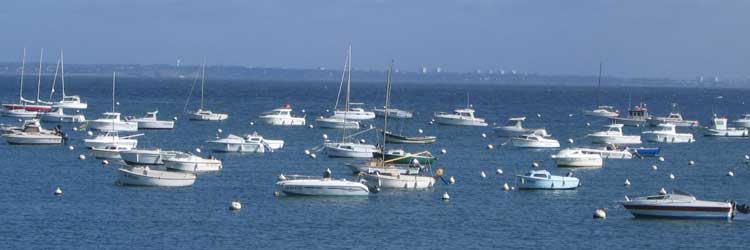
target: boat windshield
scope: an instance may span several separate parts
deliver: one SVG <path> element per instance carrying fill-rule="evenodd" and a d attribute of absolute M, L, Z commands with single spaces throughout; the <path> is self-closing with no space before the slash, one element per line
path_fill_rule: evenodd
<path fill-rule="evenodd" d="M 65 96 L 64 98 L 63 96 L 63 101 L 73 102 L 74 101 L 79 101 L 79 97 L 77 96 Z"/>
<path fill-rule="evenodd" d="M 115 120 L 119 119 L 119 115 L 115 114 L 106 114 L 104 118 L 105 119 Z"/>

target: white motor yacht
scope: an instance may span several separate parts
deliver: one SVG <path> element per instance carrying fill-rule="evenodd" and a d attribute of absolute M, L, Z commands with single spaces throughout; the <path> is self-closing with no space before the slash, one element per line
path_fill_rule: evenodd
<path fill-rule="evenodd" d="M 638 135 L 623 135 L 623 124 L 610 124 L 603 127 L 607 130 L 592 133 L 587 135 L 593 143 L 604 144 L 624 145 L 631 144 L 641 144 L 641 137 Z"/>
<path fill-rule="evenodd" d="M 138 123 L 133 121 L 124 121 L 120 119 L 120 113 L 114 112 L 105 112 L 103 118 L 88 121 L 88 127 L 92 129 L 101 131 L 106 132 L 132 132 L 138 130 Z"/>
<path fill-rule="evenodd" d="M 158 120 L 157 118 L 158 110 L 151 112 L 147 112 L 145 116 L 137 118 L 135 117 L 128 117 L 125 119 L 129 122 L 137 122 L 137 129 L 173 129 L 175 124 L 174 120 Z"/>
<path fill-rule="evenodd" d="M 369 144 L 363 144 L 351 142 L 337 142 L 335 143 L 325 143 L 324 145 L 326 153 L 329 157 L 344 158 L 372 158 L 374 153 L 380 151 L 376 146 Z"/>
<path fill-rule="evenodd" d="M 597 106 L 597 108 L 592 110 L 584 110 L 584 115 L 598 117 L 606 117 L 604 118 L 618 117 L 620 113 L 611 106 L 605 106 L 601 105 L 603 106 Z"/>
<path fill-rule="evenodd" d="M 286 176 L 282 174 L 276 184 L 276 189 L 288 195 L 315 196 L 365 196 L 369 194 L 369 190 L 367 186 L 359 182 L 351 181 L 344 179 L 334 179 L 331 175 L 330 169 L 327 169 L 323 177 L 319 177 L 296 175 L 290 175 Z"/>
<path fill-rule="evenodd" d="M 521 189 L 561 190 L 572 189 L 576 189 L 579 185 L 579 179 L 575 177 L 560 176 L 552 175 L 548 170 L 532 170 L 522 175 L 518 175 L 516 176 L 518 188 Z"/>
<path fill-rule="evenodd" d="M 69 96 L 63 96 L 62 100 L 53 103 L 53 107 L 65 108 L 70 109 L 87 109 L 87 103 L 83 102 L 82 102 L 81 98 L 77 95 L 71 95 Z"/>
<path fill-rule="evenodd" d="M 409 111 L 391 108 L 388 108 L 388 118 L 404 119 L 408 119 L 413 118 L 413 112 Z M 376 108 L 372 111 L 377 115 L 375 116 L 383 117 L 385 116 L 386 110 L 383 108 Z"/>
<path fill-rule="evenodd" d="M 124 166 L 118 169 L 119 175 L 117 181 L 117 183 L 121 185 L 140 186 L 176 187 L 181 187 L 193 185 L 197 177 L 195 174 L 191 173 L 167 171 L 151 169 L 147 166 Z"/>
<path fill-rule="evenodd" d="M 750 114 L 743 114 L 737 119 L 733 121 L 738 127 L 746 128 L 750 128 Z"/>
<path fill-rule="evenodd" d="M 419 175 L 400 174 L 400 171 L 396 169 L 386 169 L 381 171 L 377 171 L 373 173 L 362 173 L 362 175 L 366 181 L 367 186 L 373 189 L 429 189 L 434 187 L 435 182 L 435 178 L 431 176 Z"/>
<path fill-rule="evenodd" d="M 220 152 L 251 152 L 262 153 L 268 150 L 272 152 L 283 148 L 284 142 L 283 140 L 274 140 L 266 139 L 254 132 L 253 134 L 242 137 L 231 134 L 224 138 L 208 141 L 213 151 Z"/>
<path fill-rule="evenodd" d="M 54 130 L 47 130 L 42 128 L 38 120 L 26 120 L 21 130 L 10 130 L 6 133 L 2 134 L 7 143 L 12 144 L 39 145 L 58 144 L 62 143 L 65 136 L 62 132 L 56 129 Z"/>
<path fill-rule="evenodd" d="M 671 112 L 668 116 L 664 117 L 658 117 L 654 116 L 647 118 L 646 122 L 650 126 L 657 126 L 661 124 L 670 123 L 668 124 L 673 124 L 678 127 L 698 127 L 700 123 L 696 120 L 684 120 L 681 114 L 677 112 Z"/>
<path fill-rule="evenodd" d="M 634 154 L 627 149 L 619 149 L 613 145 L 607 145 L 607 146 L 599 148 L 583 147 L 578 147 L 573 149 L 578 150 L 585 154 L 595 154 L 599 156 L 604 159 L 634 159 Z"/>
<path fill-rule="evenodd" d="M 610 117 L 609 119 L 618 124 L 622 124 L 626 126 L 639 127 L 645 125 L 647 119 L 651 117 L 645 104 L 642 103 L 638 106 L 636 106 L 632 109 L 628 111 L 628 117 Z"/>
<path fill-rule="evenodd" d="M 655 129 L 647 131 L 642 132 L 642 135 L 646 141 L 653 142 L 676 143 L 691 143 L 695 141 L 693 135 L 689 133 L 677 133 L 675 124 L 667 123 L 662 123 L 657 125 Z"/>
<path fill-rule="evenodd" d="M 683 192 L 674 189 L 673 192 L 651 196 L 633 198 L 620 202 L 627 210 L 637 218 L 658 218 L 681 219 L 732 219 L 735 214 L 735 205 L 730 202 L 724 202 L 697 200 L 693 195 Z"/>
<path fill-rule="evenodd" d="M 603 159 L 600 155 L 596 154 L 589 154 L 585 153 L 581 150 L 572 148 L 573 149 L 564 149 L 559 152 L 551 157 L 555 162 L 558 167 L 603 167 Z"/>
<path fill-rule="evenodd" d="M 320 117 L 316 119 L 316 122 L 320 128 L 339 129 L 360 129 L 360 122 L 352 120 L 347 120 L 342 118 L 334 117 Z"/>
<path fill-rule="evenodd" d="M 301 126 L 306 125 L 305 116 L 301 117 L 296 117 L 292 116 L 292 108 L 290 104 L 286 104 L 281 107 L 264 113 L 258 118 L 263 122 L 269 125 L 284 126 Z"/>
<path fill-rule="evenodd" d="M 556 148 L 560 147 L 559 142 L 555 139 L 549 136 L 543 136 L 535 134 L 528 134 L 526 135 L 522 135 L 511 138 L 511 145 L 515 147 L 522 148 Z"/>
<path fill-rule="evenodd" d="M 92 148 L 104 148 L 108 146 L 113 146 L 115 147 L 120 146 L 129 147 L 131 150 L 137 146 L 137 139 L 133 138 L 139 136 L 143 134 L 120 137 L 117 132 L 109 132 L 105 134 L 100 134 L 93 138 L 84 139 L 84 143 L 87 147 Z"/>
<path fill-rule="evenodd" d="M 222 161 L 211 156 L 207 158 L 203 158 L 193 154 L 189 153 L 179 153 L 172 157 L 167 159 L 163 159 L 164 164 L 167 169 L 189 172 L 217 171 L 222 169 Z"/>
<path fill-rule="evenodd" d="M 39 114 L 39 112 L 35 111 L 31 111 L 24 109 L 20 108 L 22 109 L 6 109 L 2 111 L 2 115 L 8 117 L 18 118 L 27 119 L 31 119 L 36 118 Z"/>
<path fill-rule="evenodd" d="M 172 151 L 157 149 L 133 149 L 127 150 L 120 152 L 120 156 L 125 163 L 133 165 L 159 165 L 164 164 L 163 160 L 172 158 L 181 153 L 182 152 L 176 151 Z"/>
<path fill-rule="evenodd" d="M 452 113 L 448 113 L 442 112 L 434 114 L 434 118 L 437 123 L 443 125 L 468 126 L 486 126 L 488 125 L 483 118 L 479 118 L 475 117 L 475 110 L 471 108 L 466 108 L 464 109 L 457 109 Z"/>
<path fill-rule="evenodd" d="M 727 118 L 715 116 L 712 120 L 711 124 L 707 127 L 703 128 L 703 132 L 705 136 L 728 137 L 748 137 L 748 128 L 743 128 L 727 127 Z"/>
<path fill-rule="evenodd" d="M 495 133 L 499 136 L 504 137 L 512 137 L 529 134 L 547 135 L 546 129 L 542 128 L 524 128 L 523 123 L 527 117 L 513 117 L 509 119 L 507 124 L 503 126 L 498 126 L 494 128 Z"/>
<path fill-rule="evenodd" d="M 131 149 L 129 146 L 109 145 L 104 147 L 98 148 L 97 147 L 91 148 L 92 153 L 95 158 L 102 159 L 121 159 L 121 157 L 120 153 Z"/>
<path fill-rule="evenodd" d="M 41 113 L 40 117 L 42 121 L 47 122 L 52 122 L 73 123 L 81 123 L 86 122 L 85 116 L 79 113 L 71 115 L 65 114 L 62 107 L 56 107 L 47 112 Z"/>

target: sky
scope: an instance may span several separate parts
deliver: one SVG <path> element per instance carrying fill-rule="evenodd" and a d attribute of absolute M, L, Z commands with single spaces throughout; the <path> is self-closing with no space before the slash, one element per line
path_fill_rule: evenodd
<path fill-rule="evenodd" d="M 31 61 L 36 61 L 41 47 L 48 51 L 46 58 L 56 58 L 56 49 L 65 48 L 66 63 L 85 64 L 175 64 L 178 58 L 185 64 L 199 64 L 204 56 L 211 65 L 236 65 L 261 67 L 314 68 L 343 68 L 347 43 L 353 45 L 353 68 L 384 70 L 392 58 L 400 70 L 417 71 L 422 67 L 457 72 L 499 69 L 541 74 L 596 75 L 600 61 L 605 64 L 605 74 L 629 77 L 664 77 L 690 79 L 700 76 L 727 78 L 748 78 L 750 74 L 750 0 L 393 0 L 64 0 L 4 0 L 0 5 L 0 62 L 20 61 L 22 48 L 27 46 Z"/>

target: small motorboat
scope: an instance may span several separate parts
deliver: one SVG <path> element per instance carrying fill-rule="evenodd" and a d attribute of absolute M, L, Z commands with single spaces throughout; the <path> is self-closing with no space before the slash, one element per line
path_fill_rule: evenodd
<path fill-rule="evenodd" d="M 733 121 L 738 127 L 745 128 L 750 128 L 750 114 L 743 114 L 737 119 Z"/>
<path fill-rule="evenodd" d="M 99 134 L 94 138 L 84 139 L 84 143 L 87 147 L 92 148 L 103 148 L 107 146 L 121 146 L 128 147 L 131 149 L 137 147 L 137 139 L 134 138 L 143 134 L 132 135 L 128 136 L 120 137 L 118 133 L 114 132 L 109 132 L 105 134 Z"/>
<path fill-rule="evenodd" d="M 346 166 L 350 168 L 355 175 L 361 173 L 368 173 L 383 172 L 391 170 L 394 170 L 401 174 L 417 175 L 427 170 L 420 164 L 401 164 L 393 163 L 387 160 L 383 161 L 379 159 L 374 158 L 364 162 L 350 163 L 346 163 Z"/>
<path fill-rule="evenodd" d="M 519 189 L 533 189 L 556 190 L 576 189 L 579 185 L 579 179 L 575 177 L 557 176 L 552 174 L 546 170 L 531 170 L 523 175 L 517 175 L 517 184 Z"/>
<path fill-rule="evenodd" d="M 374 112 L 364 110 L 362 107 L 365 103 L 355 103 L 349 102 L 349 109 L 339 110 L 335 110 L 332 117 L 335 118 L 350 120 L 365 120 L 374 119 L 376 116 Z"/>
<path fill-rule="evenodd" d="M 6 109 L 2 111 L 2 115 L 8 117 L 18 118 L 25 119 L 31 119 L 35 118 L 39 115 L 39 111 L 30 111 L 23 109 Z"/>
<path fill-rule="evenodd" d="M 318 177 L 298 175 L 283 175 L 279 176 L 279 180 L 276 184 L 276 189 L 288 195 L 315 196 L 366 196 L 370 193 L 367 186 L 359 182 L 351 181 L 344 179 L 335 179 L 332 177 L 330 169 L 326 169 L 323 177 Z"/>
<path fill-rule="evenodd" d="M 499 136 L 504 137 L 513 137 L 530 134 L 536 134 L 544 136 L 548 135 L 544 128 L 524 128 L 523 123 L 527 117 L 514 117 L 510 118 L 507 124 L 503 126 L 498 126 L 494 128 L 495 133 Z"/>
<path fill-rule="evenodd" d="M 359 129 L 361 124 L 357 121 L 351 120 L 335 117 L 322 117 L 322 116 L 318 118 L 317 117 L 316 122 L 320 128 L 337 129 Z"/>
<path fill-rule="evenodd" d="M 703 132 L 705 136 L 724 137 L 748 137 L 748 128 L 743 128 L 727 127 L 727 118 L 723 117 L 719 117 L 715 116 L 712 120 L 710 126 L 703 128 Z"/>
<path fill-rule="evenodd" d="M 253 134 L 242 137 L 231 134 L 224 138 L 208 141 L 209 144 L 212 150 L 218 152 L 246 152 L 263 153 L 267 150 L 271 152 L 281 149 L 284 144 L 284 140 L 274 140 L 266 139 L 254 132 Z"/>
<path fill-rule="evenodd" d="M 349 142 L 338 142 L 336 143 L 325 143 L 324 146 L 326 154 L 330 157 L 339 158 L 372 158 L 375 153 L 381 151 L 376 146 L 369 144 L 365 144 Z"/>
<path fill-rule="evenodd" d="M 438 137 L 432 136 L 408 136 L 397 134 L 390 132 L 385 132 L 385 141 L 388 143 L 411 144 L 428 144 L 435 143 Z"/>
<path fill-rule="evenodd" d="M 99 148 L 97 147 L 91 148 L 92 153 L 95 158 L 100 159 L 121 159 L 121 152 L 126 151 L 132 149 L 127 146 L 113 145 L 109 145 Z"/>
<path fill-rule="evenodd" d="M 646 119 L 647 124 L 650 126 L 657 126 L 661 124 L 670 123 L 668 124 L 673 124 L 678 127 L 698 127 L 700 123 L 696 120 L 684 120 L 681 114 L 678 111 L 674 110 L 666 117 L 661 117 L 653 116 Z M 676 110 L 676 106 L 674 103 L 673 106 Z"/>
<path fill-rule="evenodd" d="M 176 151 L 171 151 L 163 150 L 156 148 L 158 149 L 132 149 L 119 152 L 122 159 L 125 163 L 132 165 L 160 165 L 164 164 L 163 160 L 172 158 L 181 153 L 182 152 Z"/>
<path fill-rule="evenodd" d="M 193 185 L 197 177 L 194 173 L 176 172 L 151 169 L 147 166 L 124 166 L 118 169 L 119 175 L 117 181 L 118 185 L 141 186 L 175 187 L 184 187 Z"/>
<path fill-rule="evenodd" d="M 434 114 L 434 118 L 437 123 L 443 125 L 466 126 L 488 126 L 487 122 L 482 118 L 475 117 L 475 111 L 472 107 L 468 107 L 463 109 L 457 109 L 452 113 L 441 112 Z"/>
<path fill-rule="evenodd" d="M 388 108 L 388 118 L 404 119 L 408 119 L 413 118 L 413 112 L 409 111 L 391 108 Z M 376 108 L 372 111 L 379 117 L 384 117 L 386 112 L 386 108 Z"/>
<path fill-rule="evenodd" d="M 647 141 L 652 142 L 675 143 L 690 143 L 694 142 L 693 134 L 687 133 L 676 133 L 676 125 L 671 123 L 659 123 L 654 130 L 651 130 L 642 132 L 642 137 Z"/>
<path fill-rule="evenodd" d="M 217 171 L 222 169 L 222 161 L 210 155 L 208 158 L 203 158 L 199 156 L 189 153 L 177 153 L 175 156 L 167 159 L 163 159 L 164 164 L 167 169 L 189 172 Z"/>
<path fill-rule="evenodd" d="M 306 124 L 305 116 L 300 117 L 296 117 L 292 116 L 292 109 L 291 105 L 285 103 L 282 107 L 266 112 L 259 116 L 259 119 L 266 124 L 270 125 L 281 126 L 302 126 Z"/>
<path fill-rule="evenodd" d="M 209 110 L 207 110 L 199 109 L 199 110 L 189 113 L 189 119 L 191 120 L 202 121 L 222 121 L 228 119 L 228 114 L 220 113 L 215 113 Z"/>
<path fill-rule="evenodd" d="M 623 145 L 632 144 L 641 144 L 641 137 L 638 135 L 623 135 L 623 124 L 610 124 L 603 126 L 606 130 L 593 133 L 586 135 L 591 139 L 592 143 L 605 144 Z"/>
<path fill-rule="evenodd" d="M 81 123 L 86 122 L 85 116 L 82 114 L 75 114 L 71 115 L 65 114 L 62 107 L 56 107 L 47 112 L 41 113 L 40 117 L 42 121 L 47 122 L 75 123 Z"/>
<path fill-rule="evenodd" d="M 637 218 L 656 218 L 679 219 L 732 219 L 736 212 L 734 202 L 723 202 L 698 200 L 691 194 L 674 189 L 671 193 L 628 199 L 620 202 L 627 210 Z"/>
<path fill-rule="evenodd" d="M 556 154 L 551 156 L 551 157 L 555 162 L 558 167 L 603 167 L 603 158 L 598 154 L 594 154 L 586 153 L 582 150 L 573 148 L 565 149 L 560 151 Z"/>
<path fill-rule="evenodd" d="M 53 130 L 47 130 L 41 127 L 39 120 L 34 119 L 25 121 L 21 130 L 7 130 L 2 136 L 8 144 L 38 145 L 61 144 L 66 136 L 57 128 Z"/>
<path fill-rule="evenodd" d="M 83 102 L 80 97 L 81 96 L 75 95 L 65 95 L 64 88 L 63 86 L 63 97 L 60 101 L 51 103 L 53 107 L 72 109 L 76 109 L 80 110 L 83 109 L 87 109 L 87 103 Z"/>
<path fill-rule="evenodd" d="M 137 129 L 173 129 L 175 124 L 174 120 L 158 120 L 157 118 L 158 110 L 151 112 L 147 112 L 145 116 L 137 118 L 135 117 L 128 117 L 125 119 L 129 122 L 137 122 Z"/>
<path fill-rule="evenodd" d="M 525 135 L 518 136 L 511 138 L 511 145 L 518 148 L 556 148 L 560 147 L 559 142 L 555 139 L 549 136 L 543 136 L 536 134 L 529 134 Z"/>
<path fill-rule="evenodd" d="M 634 155 L 634 156 L 645 157 L 655 157 L 660 155 L 660 148 L 658 147 L 649 148 L 645 147 L 640 147 L 636 148 L 628 148 L 626 149 Z"/>
<path fill-rule="evenodd" d="M 651 117 L 645 104 L 641 103 L 641 104 L 628 111 L 628 117 L 611 117 L 609 118 L 613 123 L 622 124 L 626 126 L 639 127 L 645 125 L 647 119 Z"/>
<path fill-rule="evenodd" d="M 607 145 L 607 146 L 599 148 L 579 147 L 574 149 L 581 150 L 585 154 L 596 154 L 600 156 L 604 159 L 634 159 L 634 154 L 627 149 L 619 149 L 614 145 Z"/>
<path fill-rule="evenodd" d="M 103 118 L 88 121 L 88 127 L 92 129 L 101 131 L 106 132 L 132 132 L 138 130 L 138 123 L 133 121 L 124 121 L 120 119 L 121 114 L 117 112 L 105 112 Z"/>
<path fill-rule="evenodd" d="M 383 159 L 388 162 L 399 164 L 408 164 L 413 163 L 415 159 L 421 164 L 433 164 L 437 158 L 432 155 L 429 151 L 425 151 L 417 153 L 412 153 L 406 152 L 402 149 L 391 149 L 387 150 L 385 154 L 379 151 L 373 153 L 373 158 L 378 158 Z"/>
<path fill-rule="evenodd" d="M 592 110 L 584 110 L 584 115 L 598 117 L 606 117 L 604 118 L 618 117 L 620 113 L 611 106 L 597 106 L 597 108 Z"/>
<path fill-rule="evenodd" d="M 372 189 L 378 190 L 379 189 L 429 189 L 433 187 L 435 183 L 435 177 L 424 175 L 401 174 L 400 169 L 390 168 L 386 168 L 370 173 L 360 173 L 366 181 L 366 185 Z"/>

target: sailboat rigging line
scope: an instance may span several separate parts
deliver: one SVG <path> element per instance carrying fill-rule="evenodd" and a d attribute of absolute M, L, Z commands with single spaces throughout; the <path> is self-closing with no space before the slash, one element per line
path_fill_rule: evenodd
<path fill-rule="evenodd" d="M 183 112 L 187 113 L 187 107 L 189 103 L 193 92 L 194 92 L 194 88 L 197 83 L 199 74 L 199 70 L 195 72 L 194 80 L 190 89 L 188 96 L 184 105 Z"/>

